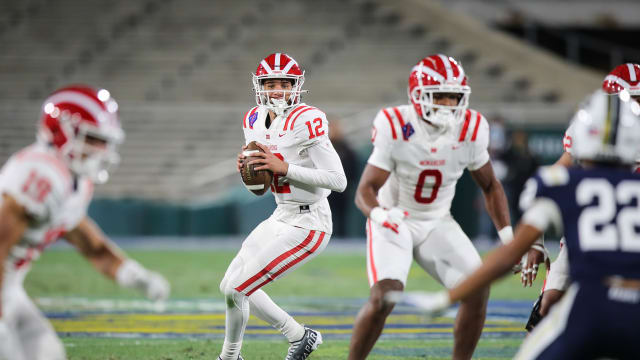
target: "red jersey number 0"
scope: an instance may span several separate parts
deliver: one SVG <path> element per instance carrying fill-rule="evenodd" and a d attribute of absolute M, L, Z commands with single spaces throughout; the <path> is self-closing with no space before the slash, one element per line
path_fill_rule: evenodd
<path fill-rule="evenodd" d="M 436 199 L 438 192 L 439 188 L 442 183 L 442 174 L 439 170 L 433 169 L 429 169 L 422 171 L 419 175 L 414 195 L 415 200 L 419 203 L 426 204 L 432 203 Z M 431 188 L 431 192 L 428 197 L 424 197 L 423 194 L 425 179 L 428 177 L 434 177 L 434 183 Z"/>

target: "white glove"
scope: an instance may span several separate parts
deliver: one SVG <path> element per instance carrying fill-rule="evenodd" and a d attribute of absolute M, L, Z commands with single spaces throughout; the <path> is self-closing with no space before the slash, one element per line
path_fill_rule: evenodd
<path fill-rule="evenodd" d="M 374 208 L 370 212 L 369 217 L 372 221 L 389 229 L 396 233 L 399 233 L 398 228 L 401 223 L 404 219 L 408 217 L 408 212 L 396 207 L 388 210 L 379 206 Z"/>
<path fill-rule="evenodd" d="M 444 290 L 439 292 L 413 292 L 391 291 L 385 295 L 385 300 L 392 303 L 398 303 L 400 302 L 411 305 L 430 315 L 440 313 L 447 309 L 451 304 L 448 291 Z"/>
<path fill-rule="evenodd" d="M 116 282 L 123 287 L 136 289 L 142 292 L 149 299 L 155 301 L 167 300 L 170 292 L 170 285 L 164 277 L 158 273 L 146 269 L 136 261 L 131 259 L 127 259 L 121 264 L 116 273 Z"/>

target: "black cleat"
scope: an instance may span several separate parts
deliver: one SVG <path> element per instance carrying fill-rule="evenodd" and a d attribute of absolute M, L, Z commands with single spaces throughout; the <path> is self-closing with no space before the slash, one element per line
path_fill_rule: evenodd
<path fill-rule="evenodd" d="M 322 339 L 321 333 L 312 329 L 305 327 L 305 332 L 303 336 L 300 340 L 290 343 L 291 344 L 289 348 L 288 353 L 285 360 L 302 360 L 307 359 L 310 354 L 323 342 Z"/>
<path fill-rule="evenodd" d="M 239 355 L 237 359 L 238 360 L 245 360 L 242 358 L 243 357 Z M 221 360 L 221 358 L 219 355 L 218 360 Z"/>

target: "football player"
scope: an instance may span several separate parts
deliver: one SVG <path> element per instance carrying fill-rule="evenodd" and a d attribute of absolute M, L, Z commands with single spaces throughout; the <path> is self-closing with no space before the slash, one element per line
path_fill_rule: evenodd
<path fill-rule="evenodd" d="M 92 198 L 94 183 L 104 183 L 108 178 L 108 167 L 118 161 L 117 147 L 125 137 L 118 118 L 118 105 L 106 89 L 96 90 L 86 86 L 72 86 L 59 89 L 50 95 L 43 104 L 36 142 L 11 156 L 0 172 L 0 306 L 0 359 L 23 360 L 65 359 L 65 351 L 53 328 L 27 295 L 23 287 L 23 281 L 32 263 L 45 248 L 60 238 L 66 239 L 100 272 L 125 287 L 140 290 L 151 300 L 164 300 L 169 294 L 169 283 L 160 275 L 146 269 L 134 260 L 126 257 L 121 250 L 104 235 L 99 228 L 87 215 L 87 209 Z"/>
<path fill-rule="evenodd" d="M 428 312 L 438 311 L 477 292 L 508 271 L 512 261 L 519 258 L 545 230 L 554 227 L 565 234 L 569 265 L 571 285 L 562 299 L 523 342 L 515 359 L 597 359 L 601 358 L 636 359 L 640 353 L 640 344 L 637 340 L 637 326 L 640 322 L 640 238 L 639 230 L 640 176 L 629 171 L 640 154 L 640 105 L 631 100 L 630 96 L 610 95 L 598 89 L 576 114 L 573 121 L 575 134 L 572 155 L 581 165 L 568 168 L 561 166 L 543 167 L 534 178 L 535 192 L 533 203 L 523 216 L 513 241 L 492 253 L 478 270 L 461 284 L 447 292 L 406 296 L 397 292 L 389 295 L 390 300 L 407 300 L 416 304 Z"/>
<path fill-rule="evenodd" d="M 273 53 L 260 62 L 253 77 L 253 83 L 257 105 L 246 114 L 242 123 L 246 144 L 255 140 L 264 151 L 247 154 L 245 145 L 237 158 L 237 169 L 253 164 L 258 165 L 255 170 L 270 170 L 274 175 L 271 189 L 278 207 L 273 214 L 257 226 L 244 241 L 240 250 L 229 266 L 219 287 L 225 297 L 227 306 L 224 344 L 219 358 L 223 360 L 239 360 L 243 335 L 250 312 L 282 332 L 290 343 L 286 360 L 304 359 L 322 343 L 322 335 L 317 331 L 303 326 L 273 302 L 261 287 L 289 273 L 321 253 L 328 243 L 332 232 L 331 212 L 326 197 L 333 191 L 343 192 L 347 182 L 340 160 L 328 137 L 328 124 L 325 114 L 317 108 L 301 102 L 304 73 L 293 58 L 283 53 Z M 245 165 L 244 160 L 247 155 L 262 157 Z"/>
<path fill-rule="evenodd" d="M 451 57 L 439 54 L 423 58 L 411 69 L 408 88 L 409 104 L 381 109 L 374 121 L 372 139 L 374 147 L 357 189 L 356 204 L 367 218 L 367 272 L 371 288 L 369 299 L 357 315 L 350 345 L 349 360 L 364 359 L 370 352 L 382 331 L 385 321 L 394 306 L 382 300 L 388 291 L 404 289 L 411 264 L 413 259 L 435 279 L 447 288 L 452 288 L 481 265 L 481 258 L 469 239 L 449 213 L 457 182 L 466 167 L 482 191 L 485 198 L 487 209 L 503 242 L 509 242 L 513 237 L 505 193 L 501 184 L 495 177 L 488 154 L 489 128 L 487 120 L 478 111 L 467 109 L 471 90 L 464 69 Z M 479 291 L 464 301 L 457 316 L 454 332 L 455 345 L 453 359 L 470 359 L 483 329 L 489 288 Z"/>
<path fill-rule="evenodd" d="M 570 284 L 568 262 L 566 251 L 565 241 L 561 238 L 560 251 L 555 261 L 551 264 L 541 291 L 540 297 L 535 304 L 526 327 L 530 330 L 547 314 L 552 305 L 559 301 Z M 629 96 L 640 104 L 640 64 L 626 63 L 614 68 L 603 80 L 602 90 L 609 94 L 619 94 L 623 90 L 627 90 L 627 94 L 622 96 Z M 563 145 L 565 151 L 555 164 L 567 167 L 573 165 L 572 153 L 573 143 L 575 137 L 572 123 L 564 134 Z M 522 274 L 530 274 L 526 282 L 530 285 L 536 275 L 539 259 L 530 258 L 528 262 L 523 268 Z M 525 193 L 520 204 L 523 208 L 527 206 L 527 196 Z M 640 167 L 635 170 L 640 172 Z"/>

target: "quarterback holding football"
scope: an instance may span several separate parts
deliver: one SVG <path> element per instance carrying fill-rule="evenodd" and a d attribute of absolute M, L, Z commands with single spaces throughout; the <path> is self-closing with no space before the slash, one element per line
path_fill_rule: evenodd
<path fill-rule="evenodd" d="M 240 250 L 229 266 L 219 287 L 227 300 L 225 338 L 219 360 L 239 360 L 243 336 L 250 312 L 282 332 L 291 345 L 285 359 L 290 360 L 304 359 L 322 343 L 322 336 L 318 331 L 304 327 L 271 300 L 262 287 L 294 270 L 321 253 L 328 243 L 332 230 L 331 212 L 326 197 L 333 191 L 343 192 L 346 187 L 346 179 L 341 162 L 328 137 L 328 124 L 325 114 L 317 108 L 301 102 L 304 73 L 293 58 L 283 53 L 273 53 L 260 61 L 252 79 L 257 105 L 247 112 L 242 122 L 246 144 L 237 158 L 237 170 L 242 173 L 245 166 L 251 166 L 253 172 L 268 171 L 273 174 L 270 188 L 278 205 L 273 214 L 257 226 L 244 241 Z M 262 151 L 247 148 L 253 141 Z M 255 193 L 265 189 L 247 187 Z"/>

